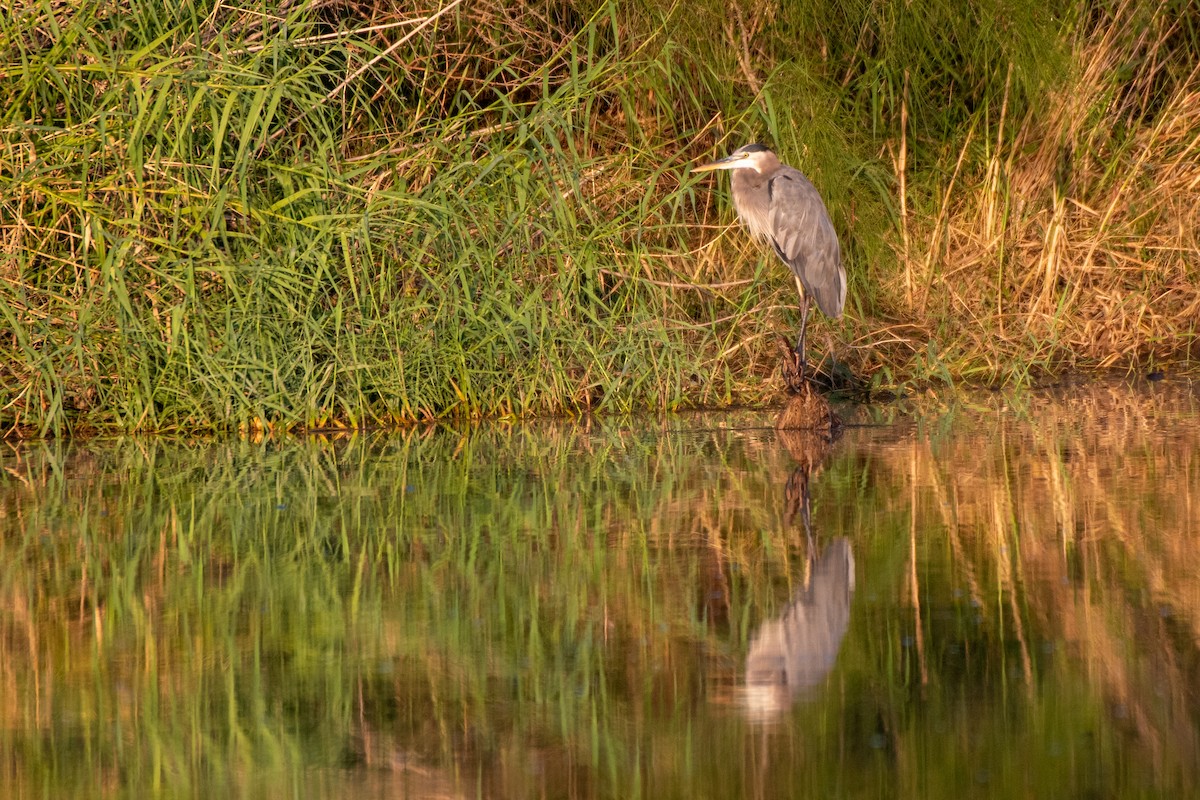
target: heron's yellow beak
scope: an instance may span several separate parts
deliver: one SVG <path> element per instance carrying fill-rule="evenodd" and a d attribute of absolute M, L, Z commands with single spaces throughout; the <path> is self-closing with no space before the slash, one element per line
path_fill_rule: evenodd
<path fill-rule="evenodd" d="M 733 162 L 740 160 L 744 157 L 741 153 L 736 155 L 732 156 L 691 168 L 693 173 L 705 172 L 714 170 L 729 169 Z"/>

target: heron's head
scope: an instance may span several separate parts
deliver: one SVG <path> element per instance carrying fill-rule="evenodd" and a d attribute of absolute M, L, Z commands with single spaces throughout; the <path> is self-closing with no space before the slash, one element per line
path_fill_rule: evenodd
<path fill-rule="evenodd" d="M 762 144 L 752 143 L 741 147 L 725 158 L 693 168 L 693 173 L 720 170 L 752 169 L 761 174 L 768 172 L 778 167 L 779 161 L 773 152 Z"/>

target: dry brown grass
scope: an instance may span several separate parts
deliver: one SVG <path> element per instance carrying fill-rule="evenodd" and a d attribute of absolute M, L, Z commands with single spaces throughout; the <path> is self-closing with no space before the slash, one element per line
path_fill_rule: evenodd
<path fill-rule="evenodd" d="M 1032 109 L 1023 119 L 1004 121 L 993 143 L 969 133 L 934 213 L 909 222 L 920 231 L 888 296 L 896 298 L 897 316 L 915 327 L 900 338 L 950 336 L 943 349 L 993 375 L 1005 375 L 1015 362 L 1047 368 L 1126 367 L 1200 356 L 1197 337 L 1200 303 L 1200 68 L 1179 41 L 1179 26 L 1189 22 L 1163 7 L 1150 13 L 1144 5 L 1126 1 L 1081 29 L 1074 74 L 1046 105 Z M 980 174 L 965 175 L 962 166 L 981 147 L 990 153 Z M 914 275 L 915 288 L 909 295 L 901 275 Z"/>

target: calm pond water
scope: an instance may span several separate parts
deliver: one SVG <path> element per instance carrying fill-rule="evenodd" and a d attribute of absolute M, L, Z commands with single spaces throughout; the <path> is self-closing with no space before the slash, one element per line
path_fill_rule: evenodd
<path fill-rule="evenodd" d="M 1104 386 L 844 410 L 853 425 L 827 449 L 803 435 L 776 433 L 771 413 L 745 412 L 645 420 L 589 420 L 266 441 L 184 442 L 149 439 L 4 445 L 0 478 L 0 780 L 3 796 L 724 798 L 747 797 L 1195 797 L 1200 773 L 1200 388 L 1166 382 L 1132 387 Z"/>

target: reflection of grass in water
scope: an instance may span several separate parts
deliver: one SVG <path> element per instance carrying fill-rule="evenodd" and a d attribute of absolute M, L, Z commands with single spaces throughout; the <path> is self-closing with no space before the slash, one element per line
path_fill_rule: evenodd
<path fill-rule="evenodd" d="M 813 485 L 817 539 L 849 536 L 860 568 L 850 628 L 826 693 L 800 706 L 783 729 L 756 731 L 723 704 L 756 626 L 783 608 L 803 572 L 803 535 L 784 528 L 784 485 L 793 464 L 770 430 L 665 434 L 615 423 L 416 432 L 400 437 L 203 446 L 125 441 L 114 447 L 47 444 L 10 458 L 0 551 L 0 594 L 13 613 L 1 621 L 0 745 L 16 783 L 88 791 L 126 787 L 210 792 L 212 785 L 255 790 L 265 773 L 300 782 L 300 765 L 371 767 L 312 779 L 331 787 L 380 775 L 503 794 L 623 795 L 734 795 L 761 782 L 765 792 L 877 793 L 898 787 L 931 796 L 981 787 L 996 794 L 1175 787 L 1194 776 L 1187 671 L 1195 594 L 1173 547 L 1186 547 L 1188 499 L 1196 495 L 1198 442 L 1162 422 L 1174 413 L 1164 402 L 1095 398 L 1061 407 L 1029 404 L 1029 422 L 997 427 L 991 437 L 956 438 L 944 425 L 848 430 Z M 1175 613 L 1164 623 L 1141 593 L 1148 588 Z M 1066 512 L 1085 533 L 1062 539 L 1056 520 Z M 910 590 L 915 570 L 922 637 L 919 653 Z M 684 418 L 662 427 L 701 429 L 709 422 Z M 988 415 L 962 411 L 957 422 L 984 425 Z M 1116 706 L 1127 716 L 1133 739 L 1110 716 Z M 1146 761 L 1117 756 L 1138 741 Z M 1158 532 L 1139 521 L 1155 508 Z"/>
<path fill-rule="evenodd" d="M 22 681 L 35 681 L 39 663 L 62 663 L 74 687 L 95 685 L 91 670 L 99 667 L 103 708 L 85 693 L 65 718 L 120 719 L 139 744 L 128 743 L 110 725 L 80 732 L 103 761 L 119 760 L 130 774 L 151 777 L 161 757 L 170 756 L 173 774 L 225 779 L 246 763 L 288 764 L 301 749 L 326 747 L 307 756 L 318 763 L 338 764 L 350 730 L 385 730 L 420 760 L 439 764 L 468 745 L 490 756 L 514 730 L 534 731 L 588 753 L 593 744 L 571 744 L 588 730 L 586 715 L 608 711 L 612 695 L 638 694 L 649 662 L 694 665 L 729 646 L 710 636 L 702 619 L 704 599 L 669 587 L 693 585 L 712 559 L 705 544 L 683 529 L 679 546 L 653 528 L 656 507 L 709 489 L 676 468 L 685 445 L 660 450 L 655 438 L 609 430 L 596 436 L 491 432 L 411 434 L 407 440 L 304 442 L 291 446 L 238 444 L 192 452 L 184 446 L 126 443 L 113 451 L 48 447 L 25 458 L 29 489 L 7 500 L 27 531 L 45 531 L 53 553 L 38 538 L 7 540 L 5 559 L 33 583 L 23 630 L 26 649 L 12 648 Z M 7 730 L 19 730 L 40 711 L 20 703 L 9 707 Z M 26 600 L 23 579 L 4 587 L 13 600 Z M 73 763 L 49 747 L 42 763 Z M 729 480 L 727 499 L 734 500 L 746 478 Z M 295 735 L 332 728 L 344 736 Z M 704 517 L 720 522 L 724 511 L 703 509 Z M 702 699 L 696 686 L 673 689 Z M 36 698 L 26 683 L 16 696 Z M 82 477 L 65 484 L 64 470 Z M 727 465 L 745 473 L 746 461 Z"/>
<path fill-rule="evenodd" d="M 873 442 L 867 451 L 881 474 L 902 476 L 912 492 L 894 497 L 898 509 L 907 499 L 916 539 L 916 560 L 898 571 L 918 570 L 919 579 L 904 584 L 909 623 L 913 646 L 906 661 L 916 684 L 927 674 L 925 693 L 937 702 L 948 667 L 985 670 L 982 677 L 1022 700 L 1005 700 L 1011 725 L 988 731 L 974 702 L 959 711 L 976 735 L 963 744 L 964 763 L 982 753 L 1005 753 L 997 744 L 1027 728 L 1031 710 L 1060 760 L 1075 743 L 1074 757 L 1089 761 L 1105 748 L 1134 743 L 1147 773 L 1135 780 L 1173 781 L 1196 776 L 1197 739 L 1194 666 L 1200 611 L 1195 574 L 1185 557 L 1198 546 L 1192 506 L 1200 488 L 1200 437 L 1193 424 L 1200 401 L 1186 392 L 1166 390 L 1136 394 L 1116 388 L 1033 397 L 1021 413 L 1028 423 L 995 422 L 991 439 L 957 436 L 935 425 L 893 443 Z M 1091 765 L 1101 786 L 1119 785 L 1137 774 L 1136 758 L 1118 764 L 1100 759 Z M 1037 775 L 1053 776 L 1057 768 L 1050 753 L 1028 753 L 1008 761 L 1016 776 L 1026 755 Z M 978 623 L 957 636 L 946 636 L 947 605 L 960 626 L 980 609 Z M 1074 707 L 1095 714 L 1064 725 L 1061 709 Z M 958 414 L 958 425 L 968 416 L 987 426 L 990 414 Z M 895 538 L 910 541 L 907 530 L 894 529 Z M 998 653 L 1004 670 L 993 671 Z"/>

